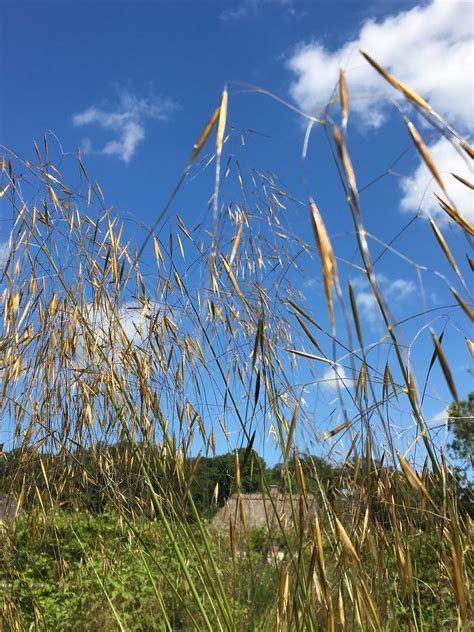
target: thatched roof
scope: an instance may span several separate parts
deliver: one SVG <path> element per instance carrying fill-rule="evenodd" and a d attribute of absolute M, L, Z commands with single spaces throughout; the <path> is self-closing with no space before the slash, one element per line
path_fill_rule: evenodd
<path fill-rule="evenodd" d="M 216 514 L 210 524 L 218 530 L 227 530 L 230 524 L 238 531 L 244 529 L 267 528 L 278 528 L 277 514 L 284 527 L 290 527 L 293 522 L 293 515 L 299 516 L 301 511 L 305 515 L 315 513 L 316 507 L 316 500 L 313 494 L 308 494 L 304 497 L 298 494 L 289 495 L 281 493 L 276 486 L 272 486 L 269 494 L 256 493 L 250 494 L 233 494 Z"/>

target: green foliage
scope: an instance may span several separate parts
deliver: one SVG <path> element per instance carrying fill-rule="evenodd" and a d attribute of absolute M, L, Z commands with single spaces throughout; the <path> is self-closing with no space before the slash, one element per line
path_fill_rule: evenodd
<path fill-rule="evenodd" d="M 466 400 L 451 404 L 449 411 L 449 420 L 451 427 L 453 438 L 449 445 L 454 457 L 460 461 L 462 469 L 474 468 L 474 392 L 471 392 Z"/>
<path fill-rule="evenodd" d="M 321 498 L 321 494 L 331 493 L 337 485 L 341 476 L 341 471 L 340 467 L 331 463 L 327 460 L 321 457 L 309 454 L 301 454 L 298 458 L 305 480 L 308 491 Z M 295 485 L 295 457 L 293 456 L 287 461 L 287 469 L 283 463 L 276 465 L 273 469 L 273 478 L 278 484 L 282 490 L 287 490 Z"/>
<path fill-rule="evenodd" d="M 445 551 L 445 545 L 441 537 L 436 534 L 429 534 L 419 531 L 405 545 L 410 554 L 410 559 L 413 571 L 412 592 L 407 594 L 400 581 L 399 562 L 395 553 L 390 556 L 386 555 L 384 559 L 385 576 L 389 589 L 387 593 L 393 595 L 393 609 L 396 620 L 400 628 L 408 627 L 414 616 L 420 629 L 433 630 L 438 626 L 442 630 L 454 629 L 456 625 L 456 606 L 449 583 L 442 567 L 442 556 Z"/>
<path fill-rule="evenodd" d="M 21 488 L 22 474 L 26 471 L 42 494 L 53 494 L 55 503 L 66 509 L 86 509 L 96 513 L 112 509 L 119 500 L 131 509 L 142 508 L 150 504 L 150 494 L 141 472 L 139 459 L 132 457 L 133 449 L 130 443 L 123 441 L 112 445 L 98 443 L 88 448 L 82 448 L 68 455 L 60 455 L 13 450 L 5 453 L 0 457 L 0 492 L 18 495 Z M 256 451 L 241 448 L 234 452 L 220 455 L 188 459 L 185 465 L 186 479 L 190 484 L 190 490 L 196 506 L 201 513 L 210 516 L 236 491 L 236 453 L 238 454 L 240 470 L 240 489 L 242 493 L 254 493 L 261 490 L 261 471 L 268 485 L 276 484 L 283 490 L 287 490 L 288 480 L 294 488 L 294 463 L 291 458 L 288 463 L 291 479 L 287 478 L 282 463 L 269 468 Z M 317 495 L 335 490 L 341 470 L 321 457 L 305 454 L 299 458 L 309 491 Z M 137 445 L 140 455 L 147 464 L 153 480 L 159 478 L 163 465 L 161 450 L 155 445 Z M 65 467 L 76 473 L 66 488 L 56 486 L 56 481 L 63 474 Z M 27 508 L 33 505 L 36 491 L 30 486 L 24 503 Z M 40 459 L 49 473 L 49 491 L 42 473 Z M 213 497 L 217 486 L 217 504 Z M 60 493 L 55 493 L 56 488 L 60 489 Z M 111 489 L 111 479 L 115 485 Z"/>
<path fill-rule="evenodd" d="M 8 628 L 7 611 L 16 612 L 22 629 L 26 629 L 35 621 L 40 630 L 89 630 L 99 632 L 118 629 L 116 619 L 108 602 L 109 598 L 124 628 L 139 632 L 166 628 L 160 598 L 173 629 L 187 629 L 190 619 L 188 610 L 190 601 L 184 578 L 159 522 L 140 521 L 136 525 L 142 542 L 137 541 L 124 526 L 118 515 L 107 513 L 96 515 L 85 512 L 54 512 L 45 518 L 37 514 L 19 521 L 4 540 L 1 552 L 0 583 L 3 587 L 4 621 L 0 620 L 0 629 Z M 165 565 L 171 584 L 156 577 L 156 565 Z M 189 602 L 185 608 L 172 586 Z M 150 579 L 150 566 L 155 576 L 155 588 Z"/>
<path fill-rule="evenodd" d="M 172 630 L 190 630 L 198 614 L 189 596 L 185 580 L 162 527 L 158 521 L 139 520 L 133 525 L 141 537 L 138 542 L 116 514 L 58 511 L 44 516 L 35 512 L 28 518 L 23 518 L 6 532 L 1 550 L 0 581 L 3 602 L 0 629 L 13 629 L 12 620 L 24 630 L 34 623 L 38 630 L 107 632 L 118 629 L 117 621 L 105 595 L 109 598 L 125 630 L 140 632 L 168 629 L 163 609 Z M 390 608 L 397 630 L 409 625 L 414 611 L 419 625 L 426 630 L 434 629 L 438 623 L 445 630 L 456 624 L 456 607 L 442 561 L 446 545 L 439 535 L 419 531 L 403 545 L 409 550 L 413 572 L 413 592 L 408 597 L 401 582 L 394 536 L 387 531 L 387 551 L 373 557 L 370 542 L 363 560 L 366 575 L 378 579 L 373 596 L 392 595 Z M 232 608 L 239 622 L 238 630 L 274 629 L 274 597 L 278 589 L 280 573 L 278 565 L 272 555 L 272 544 L 265 529 L 256 529 L 247 532 L 234 565 L 225 538 L 214 543 L 226 589 L 231 596 Z M 338 558 L 331 554 L 337 544 L 328 540 L 325 545 L 328 578 L 335 576 Z M 307 540 L 302 549 L 303 557 L 310 556 L 312 540 Z M 166 580 L 156 573 L 157 565 L 166 567 Z M 277 550 L 285 551 L 284 543 L 279 537 Z M 388 606 L 380 601 L 381 611 Z"/>
<path fill-rule="evenodd" d="M 198 509 L 202 512 L 212 514 L 216 507 L 213 503 L 213 496 L 217 485 L 218 494 L 217 505 L 222 505 L 226 500 L 236 489 L 236 457 L 234 452 L 212 457 L 200 457 L 197 461 L 191 458 L 188 464 L 188 471 L 194 473 L 191 489 L 192 495 Z M 260 468 L 264 471 L 266 467 L 264 459 L 253 450 L 248 453 L 244 448 L 236 450 L 239 457 L 241 491 L 245 493 L 257 492 L 260 488 Z"/>
<path fill-rule="evenodd" d="M 0 616 L 0 629 L 11 629 L 14 620 L 24 630 L 34 623 L 39 630 L 72 631 L 90 630 L 100 632 L 119 629 L 108 598 L 112 604 L 124 629 L 140 632 L 167 629 L 163 611 L 173 630 L 190 630 L 198 614 L 188 594 L 188 587 L 160 522 L 140 520 L 133 526 L 139 534 L 139 541 L 125 528 L 118 514 L 56 511 L 45 516 L 35 513 L 28 518 L 23 518 L 8 530 L 1 548 L 0 581 L 3 603 Z M 267 543 L 265 534 L 263 530 L 249 533 L 245 556 L 239 557 L 236 568 L 232 569 L 228 548 L 221 542 L 221 567 L 227 588 L 233 596 L 233 608 L 240 618 L 244 629 L 252 629 L 252 622 L 260 618 L 271 604 L 278 584 L 278 571 L 267 560 Z M 166 579 L 156 574 L 159 566 L 166 568 Z M 196 572 L 190 563 L 191 573 Z"/>

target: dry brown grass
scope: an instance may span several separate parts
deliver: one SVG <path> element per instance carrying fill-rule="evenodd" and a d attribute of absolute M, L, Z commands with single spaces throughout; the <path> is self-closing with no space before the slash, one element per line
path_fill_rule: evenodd
<path fill-rule="evenodd" d="M 291 526 L 278 525 L 284 559 L 277 562 L 279 582 L 257 629 L 334 630 L 394 630 L 402 619 L 408 630 L 431 629 L 418 608 L 423 588 L 412 559 L 419 539 L 437 537 L 441 543 L 433 553 L 455 607 L 444 629 L 469 629 L 472 555 L 469 518 L 460 513 L 449 468 L 427 423 L 409 355 L 405 351 L 403 325 L 397 322 L 377 280 L 369 236 L 364 226 L 356 175 L 346 142 L 350 98 L 341 72 L 342 133 L 334 121 L 310 121 L 325 126 L 353 223 L 358 259 L 352 270 L 364 272 L 385 326 L 377 348 L 389 345 L 392 353 L 382 369 L 373 365 L 374 347 L 367 347 L 352 283 L 346 297 L 339 284 L 336 262 L 346 263 L 330 240 L 322 211 L 309 199 L 315 243 L 304 243 L 294 235 L 285 213 L 291 199 L 271 174 L 253 173 L 255 208 L 248 207 L 243 199 L 225 207 L 218 202 L 231 166 L 219 171 L 227 137 L 228 88 L 197 142 L 179 184 L 139 248 L 131 244 L 124 222 L 107 207 L 100 186 L 91 180 L 79 154 L 80 186 L 68 184 L 51 157 L 46 137 L 34 163 L 5 150 L 2 162 L 1 195 L 12 211 L 12 231 L 0 288 L 4 322 L 0 344 L 1 412 L 20 455 L 17 473 L 11 484 L 20 506 L 40 508 L 31 514 L 31 528 L 95 476 L 83 457 L 85 448 L 125 440 L 130 447 L 119 465 L 111 451 L 94 447 L 95 468 L 127 533 L 145 553 L 133 524 L 138 514 L 160 521 L 182 572 L 188 603 L 195 604 L 187 624 L 210 630 L 251 629 L 236 605 L 241 531 L 231 523 L 227 542 L 218 553 L 207 525 L 193 507 L 188 463 L 198 448 L 204 453 L 215 452 L 218 435 L 227 437 L 231 449 L 253 445 L 255 437 L 274 436 L 293 498 Z M 154 232 L 169 211 L 182 183 L 203 153 L 214 126 L 216 171 L 211 237 L 190 228 L 179 217 L 168 242 Z M 300 362 L 307 373 L 328 366 L 339 372 L 338 395 L 342 418 L 325 433 L 314 429 L 310 412 L 303 406 L 301 385 L 294 379 Z M 343 471 L 336 501 L 322 485 L 316 514 L 303 511 L 308 483 L 295 446 L 309 444 L 332 442 Z M 310 314 L 299 289 L 286 282 L 285 276 L 300 254 L 316 250 L 322 262 L 322 279 L 329 315 L 329 328 Z M 427 221 L 455 275 L 445 283 L 469 321 L 472 301 L 459 255 L 451 249 L 435 220 Z M 443 128 L 450 140 L 465 151 L 468 143 L 453 132 L 420 96 L 365 55 L 369 62 L 415 106 Z M 427 350 L 428 378 L 437 358 L 453 399 L 458 401 L 457 385 L 441 340 L 427 316 L 434 346 Z M 402 401 L 417 425 L 405 455 L 398 451 L 392 422 Z M 417 129 L 408 121 L 411 138 L 443 192 L 445 185 Z M 459 231 L 472 235 L 472 227 L 449 199 L 438 200 Z M 136 496 L 131 499 L 121 490 L 118 478 L 124 470 L 136 473 Z M 347 351 L 347 369 L 355 377 L 353 393 L 347 387 L 336 356 L 341 346 Z M 5 596 L 5 617 L 12 629 L 23 629 L 21 617 Z M 159 586 L 167 584 L 166 569 L 150 564 L 151 575 Z M 156 267 L 141 258 L 149 238 L 153 239 Z M 422 468 L 412 459 L 420 442 L 428 458 Z M 159 446 L 160 458 L 150 460 L 147 446 Z M 348 416 L 344 393 L 352 399 L 354 414 Z M 242 187 L 246 186 L 236 164 L 232 166 Z M 121 617 L 109 600 L 118 626 Z M 262 492 L 269 485 L 262 475 Z M 30 465 L 39 458 L 39 471 Z M 386 566 L 394 559 L 396 571 Z M 243 511 L 235 519 L 246 521 Z"/>

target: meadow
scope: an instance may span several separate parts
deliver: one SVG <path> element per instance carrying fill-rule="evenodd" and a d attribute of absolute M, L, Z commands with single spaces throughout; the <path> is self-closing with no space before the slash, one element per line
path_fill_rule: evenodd
<path fill-rule="evenodd" d="M 447 233 L 465 234 L 466 249 L 472 242 L 474 229 L 447 192 L 445 179 L 455 177 L 465 188 L 473 185 L 460 176 L 440 173 L 423 139 L 430 134 L 444 136 L 470 162 L 474 149 L 418 95 L 366 55 L 366 62 L 403 97 L 407 144 L 422 158 L 439 188 L 439 216 L 400 217 L 400 235 L 418 220 L 440 265 L 430 270 L 421 259 L 407 262 L 419 275 L 436 274 L 445 292 L 436 310 L 420 304 L 416 314 L 396 322 L 397 296 L 386 296 L 376 265 L 383 254 L 403 257 L 395 238 L 388 244 L 366 229 L 357 177 L 358 165 L 350 156 L 350 100 L 343 72 L 325 113 L 298 114 L 307 126 L 302 156 L 307 169 L 312 168 L 307 152 L 314 127 L 323 130 L 351 227 L 342 253 L 336 249 L 315 189 L 306 200 L 295 200 L 272 172 L 242 172 L 237 159 L 226 149 L 239 132 L 232 127 L 229 109 L 233 86 L 225 87 L 219 104 L 205 124 L 166 206 L 157 212 L 152 226 L 131 228 L 111 207 L 80 154 L 55 160 L 50 136 L 35 145 L 35 159 L 23 159 L 11 148 L 1 148 L 1 202 L 11 218 L 12 234 L 0 264 L 0 294 L 2 309 L 0 374 L 2 430 L 9 434 L 0 453 L 1 492 L 15 504 L 1 526 L 0 581 L 0 630 L 212 630 L 468 630 L 472 616 L 474 502 L 470 464 L 473 400 L 459 391 L 443 338 L 455 339 L 468 365 L 474 346 L 461 328 L 449 325 L 452 313 L 468 330 L 473 320 L 469 253 L 450 247 Z M 271 503 L 270 487 L 276 484 L 291 502 L 291 523 L 248 529 L 241 511 L 216 533 L 210 520 L 231 494 L 259 493 Z M 174 205 L 190 178 L 208 178 L 213 179 L 204 221 L 196 227 L 186 225 Z M 425 417 L 426 397 L 436 371 L 450 396 L 448 445 Z M 321 430 L 307 404 L 309 385 L 329 377 L 335 381 L 333 409 Z M 375 344 L 357 300 L 358 289 L 342 269 L 361 275 L 379 314 L 382 331 Z M 307 240 L 303 241 L 292 228 L 291 205 L 307 206 Z M 318 305 L 304 300 L 304 281 L 319 283 Z M 407 339 L 423 338 L 422 355 L 414 368 Z M 400 410 L 413 426 L 400 440 Z M 269 440 L 274 450 L 270 465 L 259 454 Z M 305 511 L 310 498 L 317 498 L 315 512 Z M 274 97 L 254 88 L 261 98 Z"/>

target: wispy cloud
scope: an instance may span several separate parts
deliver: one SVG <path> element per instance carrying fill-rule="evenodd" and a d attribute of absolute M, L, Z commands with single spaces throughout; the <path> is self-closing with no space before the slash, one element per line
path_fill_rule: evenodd
<path fill-rule="evenodd" d="M 234 3 L 230 6 L 224 9 L 220 14 L 220 19 L 225 22 L 235 22 L 254 17 L 260 14 L 264 7 L 274 7 L 284 11 L 289 15 L 297 17 L 301 15 L 301 12 L 295 9 L 293 0 L 241 0 L 240 2 Z"/>
<path fill-rule="evenodd" d="M 10 246 L 9 242 L 0 242 L 0 272 L 2 272 L 6 264 L 10 251 Z"/>
<path fill-rule="evenodd" d="M 227 22 L 233 22 L 238 21 L 243 19 L 248 16 L 249 11 L 248 7 L 244 4 L 231 8 L 230 7 L 221 12 L 220 16 L 219 16 L 222 21 Z"/>
<path fill-rule="evenodd" d="M 373 293 L 367 280 L 361 277 L 353 280 L 352 282 L 356 295 L 357 305 L 363 317 L 369 322 L 373 324 L 380 322 L 380 310 Z M 384 274 L 378 274 L 377 281 L 381 289 L 384 296 L 387 300 L 391 299 L 399 304 L 403 303 L 415 290 L 415 284 L 411 281 L 406 280 L 401 278 L 393 280 L 388 279 Z"/>
<path fill-rule="evenodd" d="M 449 406 L 447 406 L 438 411 L 438 412 L 429 419 L 427 419 L 426 424 L 428 428 L 432 431 L 437 433 L 438 438 L 442 443 L 445 447 L 447 445 L 450 433 L 449 414 Z"/>
<path fill-rule="evenodd" d="M 166 314 L 171 317 L 172 310 L 163 304 L 156 302 L 149 302 L 145 308 L 137 302 L 133 301 L 129 301 L 121 304 L 117 307 L 113 313 L 89 304 L 89 309 L 87 314 L 89 325 L 92 326 L 101 344 L 107 345 L 112 338 L 117 335 L 120 337 L 120 330 L 126 336 L 127 344 L 132 343 L 136 345 L 142 344 L 146 339 L 149 334 L 150 323 L 160 320 Z"/>
<path fill-rule="evenodd" d="M 138 146 L 145 139 L 145 120 L 152 120 L 166 121 L 174 107 L 173 101 L 152 95 L 142 99 L 125 91 L 119 93 L 119 102 L 114 110 L 105 110 L 96 106 L 90 106 L 85 110 L 73 116 L 73 122 L 75 126 L 82 127 L 88 125 L 95 125 L 105 130 L 113 132 L 116 137 L 107 142 L 98 152 L 105 155 L 116 156 L 128 164 L 133 157 Z M 85 153 L 94 151 L 93 144 L 90 138 L 84 138 L 82 142 L 82 148 Z"/>
<path fill-rule="evenodd" d="M 466 2 L 435 0 L 428 4 L 424 4 L 377 21 L 370 19 L 362 25 L 356 37 L 335 50 L 326 46 L 319 40 L 297 47 L 287 64 L 295 76 L 289 92 L 301 108 L 307 111 L 319 111 L 327 105 L 337 84 L 339 68 L 345 68 L 350 97 L 351 110 L 359 124 L 376 127 L 384 122 L 390 101 L 401 103 L 402 96 L 384 81 L 359 54 L 359 49 L 366 51 L 387 69 L 414 89 L 448 120 L 467 134 L 473 131 L 472 96 L 474 89 L 472 63 L 474 52 L 474 23 L 466 14 Z M 446 174 L 447 189 L 463 215 L 472 221 L 474 217 L 474 192 L 450 176 L 451 171 L 472 182 L 472 170 L 446 139 L 442 138 L 428 146 L 438 170 Z M 432 193 L 439 190 L 424 162 L 419 158 L 411 177 L 401 180 L 402 197 L 400 206 L 403 211 L 418 212 L 448 220 Z M 373 297 L 362 294 L 360 300 L 369 312 Z"/>
<path fill-rule="evenodd" d="M 326 106 L 336 85 L 340 67 L 346 70 L 352 112 L 367 125 L 379 126 L 385 118 L 388 99 L 396 100 L 401 98 L 370 66 L 359 54 L 359 49 L 366 51 L 386 68 L 426 98 L 432 106 L 452 122 L 468 130 L 472 127 L 472 96 L 473 90 L 472 69 L 474 28 L 471 14 L 465 2 L 437 0 L 385 18 L 381 21 L 367 20 L 361 27 L 358 35 L 335 50 L 325 46 L 320 39 L 305 45 L 299 45 L 287 63 L 295 78 L 290 87 L 290 93 L 300 107 L 307 111 L 318 110 Z"/>
<path fill-rule="evenodd" d="M 115 306 L 113 310 L 92 304 L 88 304 L 83 316 L 87 324 L 86 327 L 78 326 L 77 332 L 78 340 L 76 360 L 76 368 L 84 368 L 91 362 L 97 362 L 97 356 L 95 351 L 90 355 L 90 345 L 86 341 L 86 330 L 91 329 L 94 335 L 94 344 L 100 346 L 108 361 L 120 366 L 124 361 L 124 354 L 128 354 L 130 345 L 135 349 L 144 346 L 150 334 L 152 323 L 161 322 L 166 313 L 168 319 L 174 317 L 172 309 L 164 304 L 150 301 L 145 307 L 136 301 L 127 301 Z"/>
<path fill-rule="evenodd" d="M 435 414 L 434 416 L 427 420 L 427 426 L 431 428 L 436 428 L 443 427 L 448 428 L 449 414 L 449 407 L 444 407 Z"/>
<path fill-rule="evenodd" d="M 474 221 L 474 191 L 463 184 L 453 177 L 452 172 L 471 182 L 473 178 L 472 170 L 465 160 L 448 141 L 443 137 L 428 147 L 431 155 L 444 180 L 448 192 L 457 205 L 460 212 L 473 223 Z M 401 208 L 405 211 L 419 211 L 426 215 L 432 215 L 443 221 L 448 219 L 446 215 L 435 198 L 434 193 L 443 194 L 424 161 L 420 161 L 411 178 L 402 181 L 403 196 L 401 202 Z"/>
<path fill-rule="evenodd" d="M 323 374 L 321 378 L 318 382 L 326 391 L 331 391 L 335 392 L 339 389 L 350 389 L 354 388 L 356 382 L 353 378 L 349 376 L 347 370 L 342 366 L 337 364 L 328 368 Z"/>

